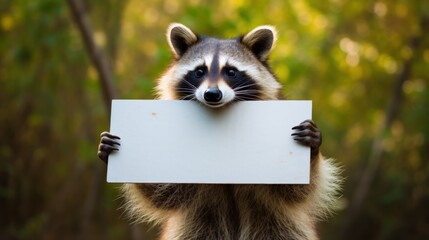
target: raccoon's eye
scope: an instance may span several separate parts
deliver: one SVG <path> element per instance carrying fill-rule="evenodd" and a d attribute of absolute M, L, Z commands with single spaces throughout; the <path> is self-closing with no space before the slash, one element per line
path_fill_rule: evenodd
<path fill-rule="evenodd" d="M 201 68 L 199 68 L 194 71 L 194 75 L 196 78 L 200 78 L 204 76 L 205 75 L 205 71 Z"/>
<path fill-rule="evenodd" d="M 232 77 L 232 78 L 236 76 L 237 74 L 237 69 L 233 68 L 229 68 L 225 70 L 227 71 L 225 72 L 228 77 Z"/>

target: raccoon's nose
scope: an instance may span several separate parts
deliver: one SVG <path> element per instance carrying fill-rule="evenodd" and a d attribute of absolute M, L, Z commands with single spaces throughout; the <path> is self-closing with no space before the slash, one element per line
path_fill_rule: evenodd
<path fill-rule="evenodd" d="M 214 87 L 216 88 L 209 88 L 205 91 L 204 96 L 204 98 L 207 102 L 212 103 L 217 103 L 221 101 L 222 97 L 222 92 L 218 89 L 220 88 Z"/>

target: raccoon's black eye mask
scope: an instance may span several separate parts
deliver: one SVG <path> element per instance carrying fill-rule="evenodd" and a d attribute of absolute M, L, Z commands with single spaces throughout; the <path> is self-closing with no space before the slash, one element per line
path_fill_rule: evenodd
<path fill-rule="evenodd" d="M 198 79 L 200 79 L 206 75 L 207 73 L 207 68 L 204 66 L 199 66 L 201 67 L 197 67 L 193 72 L 194 77 Z"/>
<path fill-rule="evenodd" d="M 238 70 L 234 67 L 226 67 L 223 69 L 224 75 L 225 75 L 229 78 L 235 78 L 237 76 Z"/>

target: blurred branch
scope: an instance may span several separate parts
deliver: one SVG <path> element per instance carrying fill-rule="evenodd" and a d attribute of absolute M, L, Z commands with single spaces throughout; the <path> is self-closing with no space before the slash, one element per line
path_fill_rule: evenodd
<path fill-rule="evenodd" d="M 95 43 L 93 35 L 93 31 L 91 27 L 82 3 L 81 0 L 67 0 L 74 21 L 79 31 L 88 54 L 97 71 L 100 81 L 102 89 L 104 102 L 107 112 L 110 112 L 111 106 L 111 100 L 117 96 L 117 94 L 113 86 L 113 76 L 110 70 L 109 65 L 107 60 Z M 79 239 L 88 239 L 88 230 L 96 207 L 100 197 L 101 181 L 103 173 L 103 168 L 99 165 L 95 166 L 95 167 L 88 193 L 83 204 L 82 221 L 81 219 Z"/>
<path fill-rule="evenodd" d="M 395 82 L 389 103 L 386 109 L 383 123 L 379 127 L 371 148 L 370 156 L 361 178 L 351 200 L 348 213 L 344 225 L 343 230 L 339 239 L 348 239 L 348 234 L 362 208 L 363 204 L 375 177 L 376 172 L 379 168 L 384 151 L 383 146 L 383 136 L 390 128 L 399 111 L 403 96 L 402 91 L 404 83 L 408 80 L 411 74 L 414 58 L 422 40 L 423 33 L 412 38 L 409 44 L 410 48 L 414 54 L 410 58 L 405 60 L 403 66 L 402 70 L 396 78 Z M 421 19 L 421 26 L 423 30 L 428 21 L 426 18 Z"/>
<path fill-rule="evenodd" d="M 112 66 L 117 57 L 118 49 L 118 41 L 121 35 L 119 34 L 121 31 L 122 25 L 120 20 L 123 18 L 124 10 L 127 5 L 129 1 L 127 0 L 123 0 L 119 1 L 111 1 L 108 10 L 106 14 L 108 19 L 105 24 L 106 34 L 108 41 L 106 41 L 106 46 L 105 48 L 110 60 L 109 62 Z"/>
<path fill-rule="evenodd" d="M 113 86 L 113 77 L 109 67 L 108 62 L 100 50 L 95 43 L 93 36 L 93 31 L 90 25 L 83 6 L 81 0 L 67 0 L 70 9 L 72 14 L 73 19 L 79 31 L 83 41 L 88 54 L 96 69 L 102 86 L 103 96 L 107 112 L 111 112 L 110 111 L 111 100 L 117 97 L 117 94 Z"/>
<path fill-rule="evenodd" d="M 85 13 L 85 10 L 81 0 L 67 0 L 70 9 L 75 23 L 79 31 L 87 51 L 97 71 L 102 88 L 105 105 L 108 113 L 111 109 L 111 100 L 117 97 L 117 93 L 113 86 L 113 76 L 110 70 L 109 65 L 107 60 L 100 50 L 96 45 L 92 34 L 93 32 L 88 19 Z M 101 181 L 104 171 L 100 164 L 94 167 L 95 168 L 88 194 L 83 204 L 82 221 L 80 225 L 80 230 L 79 239 L 88 239 L 88 229 L 97 204 L 99 200 L 101 185 Z M 131 233 L 131 239 L 141 239 L 142 234 L 141 230 L 137 225 L 133 225 L 129 229 Z M 107 46 L 114 56 L 116 52 L 116 46 L 115 42 L 112 42 Z M 117 10 L 118 18 L 122 17 L 121 11 Z M 126 3 L 124 0 L 122 3 L 122 10 Z M 118 30 L 120 26 L 119 23 L 114 29 Z"/>

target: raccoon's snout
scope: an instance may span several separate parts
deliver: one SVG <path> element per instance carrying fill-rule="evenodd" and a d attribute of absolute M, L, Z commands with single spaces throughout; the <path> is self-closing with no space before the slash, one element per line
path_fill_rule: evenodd
<path fill-rule="evenodd" d="M 219 82 L 219 84 L 213 84 L 211 87 L 208 82 L 202 84 L 195 90 L 194 95 L 195 99 L 209 107 L 214 108 L 218 108 L 223 106 L 233 101 L 235 97 L 235 93 L 227 84 L 223 82 Z"/>
<path fill-rule="evenodd" d="M 208 88 L 204 93 L 204 99 L 209 103 L 219 103 L 222 99 L 223 96 L 222 93 L 219 88 L 215 87 L 216 88 Z"/>

